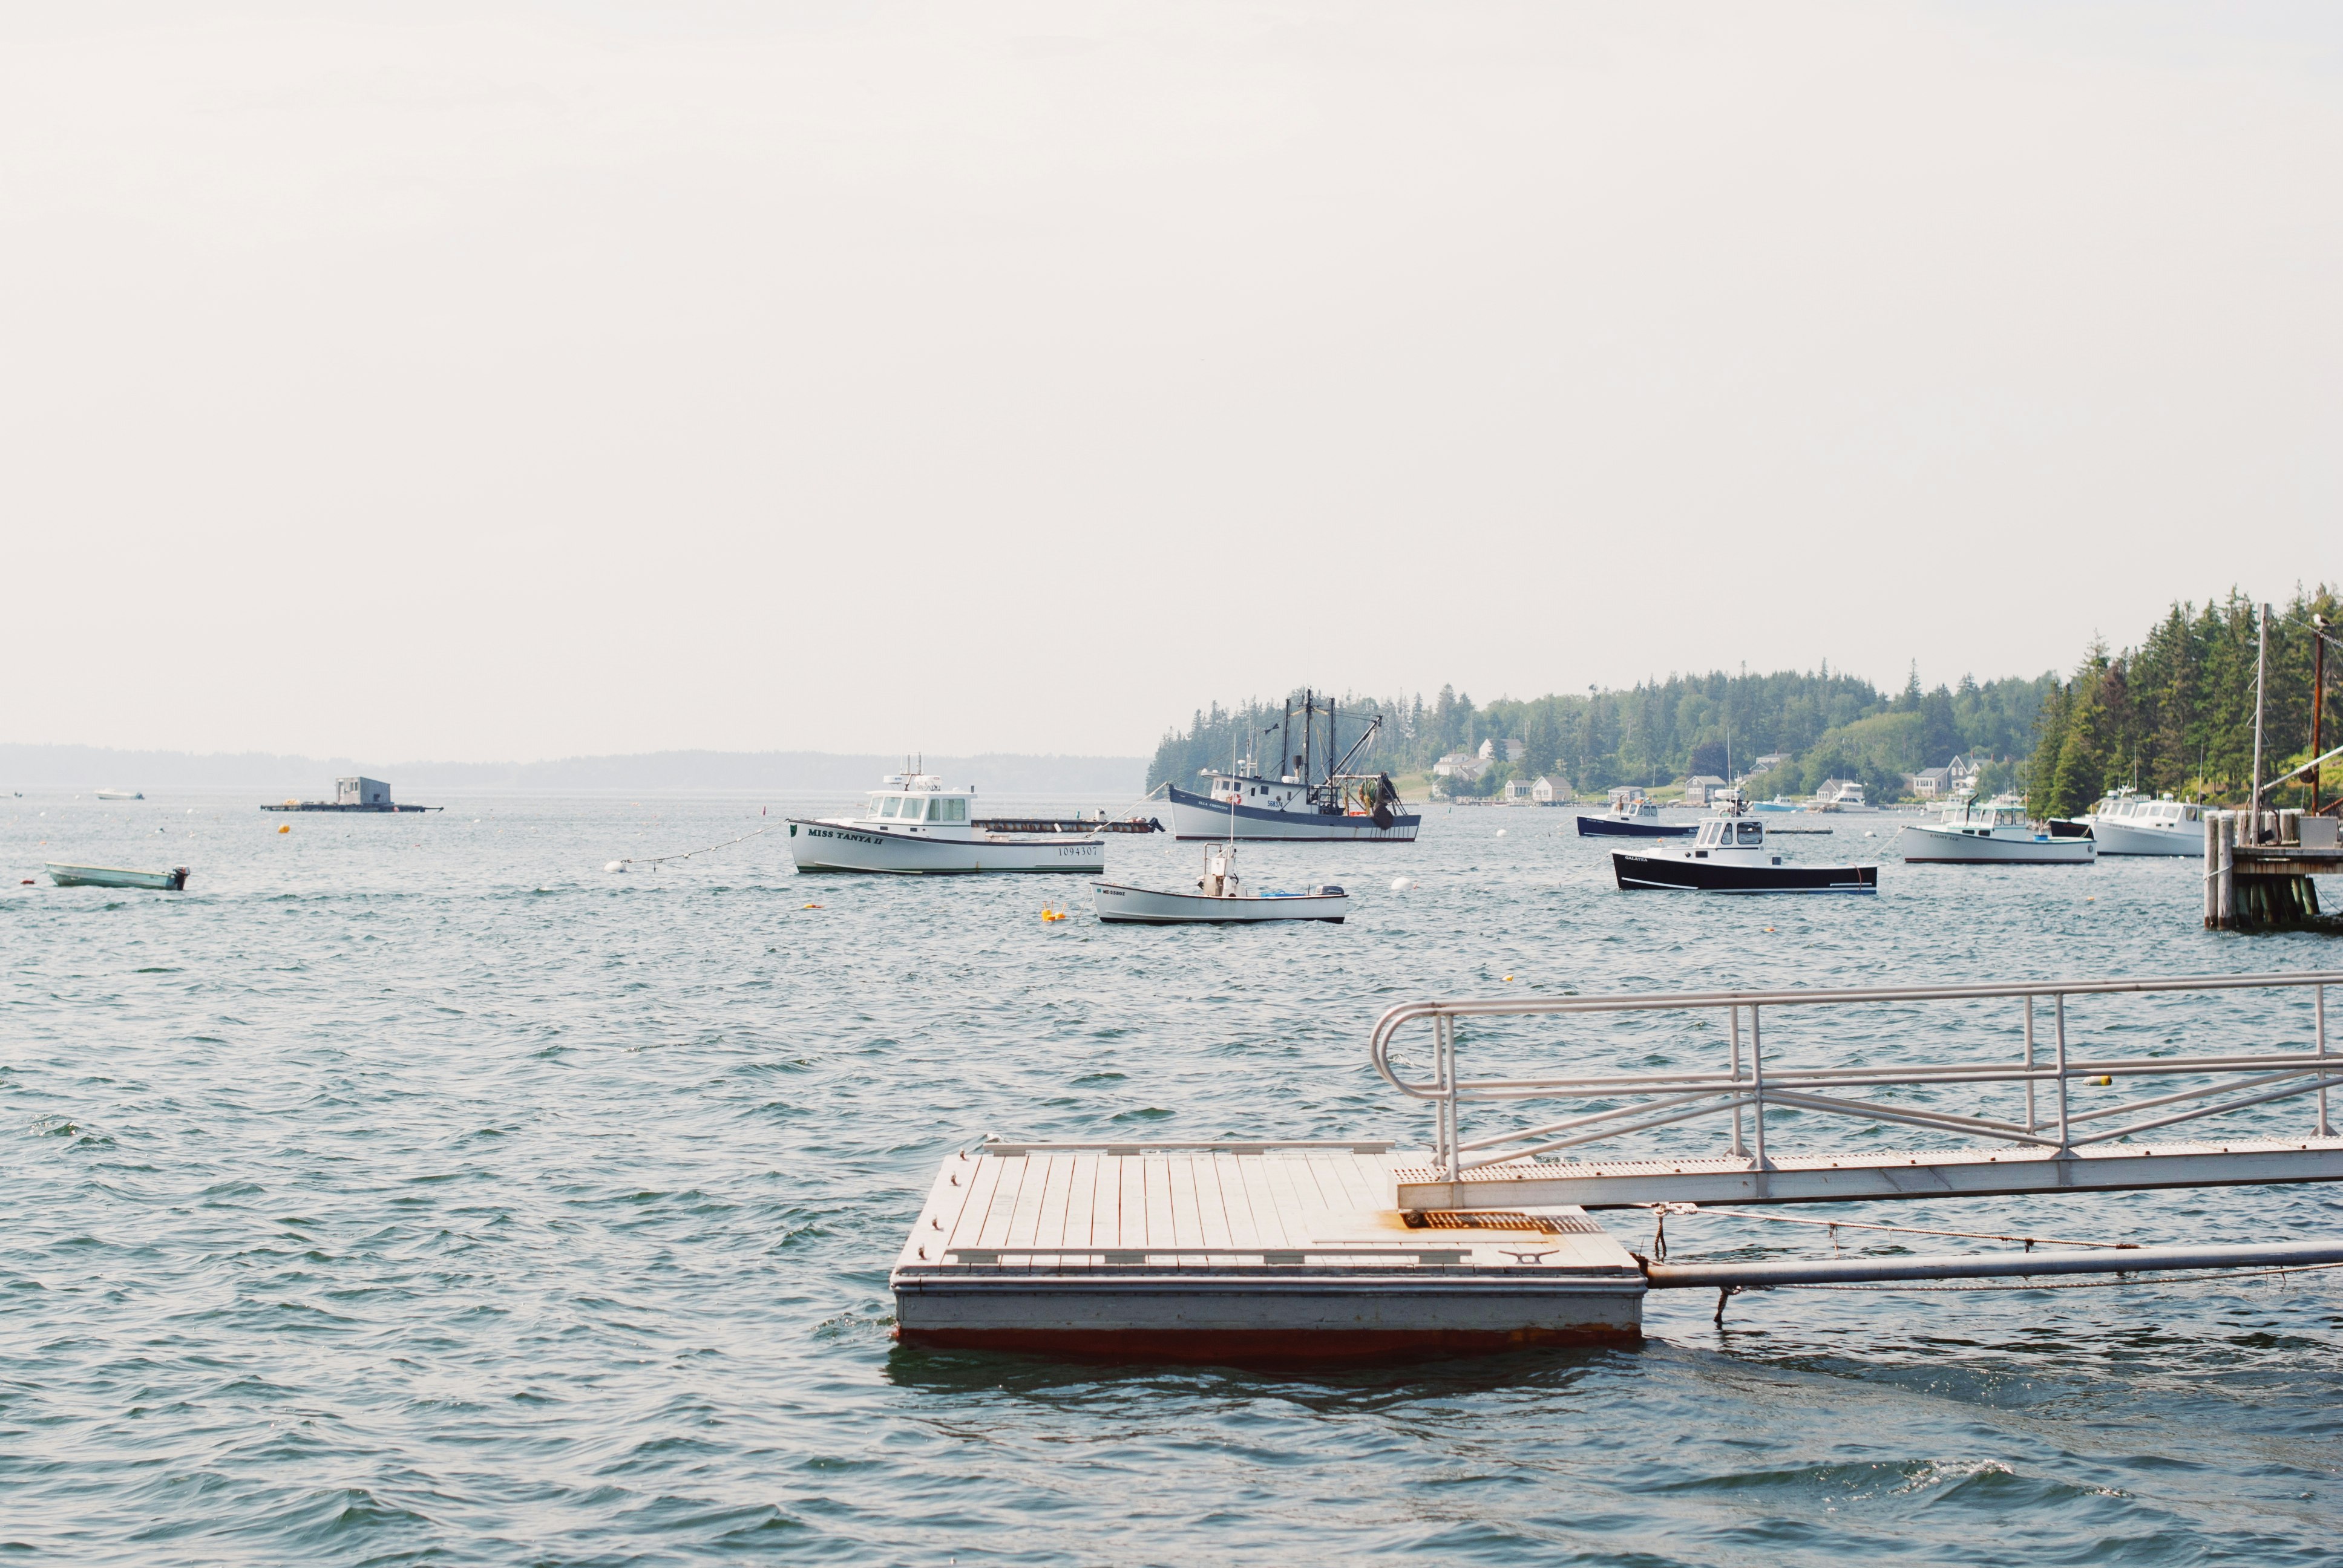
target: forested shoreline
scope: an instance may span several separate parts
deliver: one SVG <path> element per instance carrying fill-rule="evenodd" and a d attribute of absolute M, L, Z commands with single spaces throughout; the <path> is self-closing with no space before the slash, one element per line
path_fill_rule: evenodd
<path fill-rule="evenodd" d="M 1905 796 L 1909 775 L 1966 756 L 1984 764 L 1980 789 L 2024 789 L 2037 814 L 2067 815 L 2087 809 L 2104 789 L 2132 781 L 2141 789 L 2225 799 L 2241 796 L 2250 767 L 2257 606 L 2234 589 L 2221 601 L 2176 602 L 2137 647 L 2111 654 L 2096 640 L 2073 674 L 1961 679 L 1924 689 L 1915 670 L 1896 692 L 1838 670 L 1678 674 L 1617 689 L 1475 703 L 1466 692 L 1340 697 L 1341 743 L 1355 740 L 1372 712 L 1385 723 L 1353 768 L 1401 774 L 1428 772 L 1441 757 L 1493 740 L 1520 740 L 1523 754 L 1466 780 L 1440 780 L 1456 794 L 1494 794 L 1507 779 L 1558 774 L 1583 795 L 1621 785 L 1661 786 L 1692 774 L 1714 774 L 1747 773 L 1761 757 L 1782 759 L 1749 782 L 1760 795 L 1802 795 L 1829 778 L 1858 779 L 1879 801 Z M 2265 772 L 2308 758 L 2312 615 L 2338 618 L 2336 594 L 2327 587 L 2297 594 L 2271 618 Z M 1148 786 L 1186 780 L 1242 755 L 1272 759 L 1283 699 L 1199 709 L 1186 727 L 1167 730 L 1150 765 Z"/>
<path fill-rule="evenodd" d="M 2222 601 L 2175 604 L 2138 645 L 2110 655 L 2103 642 L 2094 644 L 2074 674 L 2046 698 L 2027 773 L 2029 807 L 2039 816 L 2067 816 L 2088 809 L 2107 788 L 2130 783 L 2147 795 L 2167 791 L 2183 798 L 2241 803 L 2251 786 L 2255 669 L 2261 627 L 2260 607 L 2233 589 Z M 2271 608 L 2264 707 L 2264 778 L 2310 760 L 2314 616 L 2328 625 L 2327 745 L 2336 745 L 2333 700 L 2343 669 L 2331 639 L 2339 608 L 2335 589 L 2322 584 Z M 2291 805 L 2308 794 L 2308 780 L 2278 792 L 2274 803 Z M 2324 771 L 2328 799 L 2343 781 L 2343 769 L 2330 764 Z"/>

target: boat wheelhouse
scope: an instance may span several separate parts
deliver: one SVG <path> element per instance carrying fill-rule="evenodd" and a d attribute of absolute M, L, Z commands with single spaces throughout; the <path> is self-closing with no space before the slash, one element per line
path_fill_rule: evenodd
<path fill-rule="evenodd" d="M 976 789 L 948 788 L 939 776 L 908 772 L 885 776 L 860 816 L 788 820 L 791 855 L 799 871 L 859 871 L 902 874 L 969 874 L 988 871 L 1028 871 L 1096 874 L 1103 872 L 1104 841 L 1093 825 L 1072 822 L 1020 825 L 1045 827 L 1049 831 L 1002 830 L 976 817 Z"/>

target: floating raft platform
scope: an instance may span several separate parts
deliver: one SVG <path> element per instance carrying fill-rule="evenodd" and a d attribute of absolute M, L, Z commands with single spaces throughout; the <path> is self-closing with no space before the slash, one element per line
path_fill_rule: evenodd
<path fill-rule="evenodd" d="M 349 813 L 408 814 L 443 810 L 443 807 L 406 804 L 361 804 L 318 801 L 287 800 L 280 803 L 262 804 L 260 810 L 275 812 L 336 812 Z"/>
<path fill-rule="evenodd" d="M 1575 1206 L 1498 1213 L 1404 1215 L 1393 1206 L 1396 1170 L 1424 1159 L 1382 1143 L 989 1144 L 947 1158 L 891 1273 L 901 1339 L 932 1345 L 1222 1361 L 1361 1355 L 1638 1340 L 1646 1283 L 1635 1259 Z"/>

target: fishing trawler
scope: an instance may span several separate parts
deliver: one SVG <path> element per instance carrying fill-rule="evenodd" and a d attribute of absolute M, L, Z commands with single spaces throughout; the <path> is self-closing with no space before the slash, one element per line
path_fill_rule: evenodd
<path fill-rule="evenodd" d="M 853 871 L 902 874 L 968 874 L 991 871 L 1103 873 L 1104 829 L 1146 831 L 1148 828 L 1081 821 L 1001 821 L 978 819 L 974 788 L 948 789 L 939 776 L 908 773 L 883 776 L 879 789 L 868 792 L 869 805 L 860 816 L 787 819 L 790 853 L 799 871 Z"/>
<path fill-rule="evenodd" d="M 1248 841 L 1413 841 L 1420 827 L 1421 816 L 1402 811 L 1399 792 L 1387 773 L 1362 774 L 1346 770 L 1382 728 L 1381 715 L 1369 715 L 1365 730 L 1340 753 L 1336 703 L 1319 704 L 1307 690 L 1299 715 L 1289 701 L 1280 725 L 1270 728 L 1280 736 L 1280 759 L 1291 757 L 1292 771 L 1263 772 L 1256 758 L 1239 759 L 1227 772 L 1208 769 L 1198 775 L 1210 782 L 1202 795 L 1168 783 L 1160 787 L 1171 809 L 1174 836 L 1182 840 L 1228 839 Z M 1322 752 L 1317 747 L 1318 724 L 1322 716 L 1326 739 Z M 1301 747 L 1293 750 L 1292 726 L 1301 719 Z M 1322 774 L 1316 762 L 1321 756 L 1327 761 Z"/>

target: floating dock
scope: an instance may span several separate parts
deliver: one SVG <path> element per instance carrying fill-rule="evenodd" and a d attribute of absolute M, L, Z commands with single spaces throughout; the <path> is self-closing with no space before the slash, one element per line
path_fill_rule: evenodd
<path fill-rule="evenodd" d="M 900 1337 L 934 1345 L 1211 1360 L 1379 1354 L 1409 1350 L 1492 1350 L 1537 1344 L 1634 1341 L 1646 1284 L 1635 1260 L 1580 1210 L 1564 1205 L 1506 1214 L 1403 1216 L 1393 1205 L 1394 1169 L 1403 1159 L 1383 1143 L 990 1144 L 947 1159 L 892 1271 Z"/>
<path fill-rule="evenodd" d="M 264 811 L 409 813 L 441 810 L 440 807 L 394 804 L 388 783 L 361 776 L 337 779 L 337 798 L 331 801 L 303 801 L 292 799 L 280 803 L 261 805 Z"/>
<path fill-rule="evenodd" d="M 1384 1141 L 1013 1142 L 993 1140 L 946 1158 L 891 1272 L 900 1338 L 941 1346 L 1222 1361 L 1483 1350 L 1637 1340 L 1648 1290 L 1701 1288 L 1732 1291 L 1834 1282 L 2315 1265 L 2343 1261 L 2343 1239 L 2046 1253 L 1881 1257 L 1704 1264 L 1631 1254 L 1587 1211 L 2040 1194 L 2343 1180 L 2343 1142 L 2329 1116 L 2329 1094 L 2343 1088 L 2343 1052 L 2329 1051 L 2325 994 L 2343 970 L 2111 980 L 1496 999 L 1403 1003 L 1385 1011 L 1370 1038 L 1370 1060 L 1389 1085 L 1433 1112 L 1430 1147 L 1402 1151 Z M 1569 1050 L 1567 1076 L 1468 1079 L 1460 1070 L 1460 1029 L 1473 1019 L 1674 1012 L 1695 1022 L 1657 1068 L 1646 1031 Z M 1767 1057 L 1765 1015 L 1885 1004 L 1895 1039 L 1942 1040 L 1954 1060 L 1873 1061 L 1863 1040 L 1835 1041 L 1805 1060 Z M 1804 1150 L 1767 1149 L 1767 1111 L 1795 1111 L 1802 1135 L 1841 1117 L 1920 1135 L 1903 1150 Z M 2214 1010 L 2183 1045 L 2182 994 L 2266 992 L 2258 1024 Z M 1524 1124 L 1467 1135 L 1461 1117 L 1472 1106 L 1517 1119 L 1536 1101 L 1554 1101 Z M 2157 996 L 2157 1055 L 2141 1055 L 2137 1023 L 2115 1004 Z M 1960 1004 L 1963 1029 L 1915 1030 L 1913 1003 Z M 1395 1038 L 1424 1025 L 1430 1060 L 1402 1068 Z M 2148 1132 L 2217 1121 L 2197 1141 L 2146 1141 Z M 1708 1117 L 1724 1145 L 1691 1143 L 1680 1124 Z M 2076 1038 L 2079 1005 L 2106 1033 L 2096 1052 Z M 1584 1146 L 1624 1137 L 1644 1146 L 1589 1159 Z M 2012 1003 L 1997 1020 L 1977 1003 Z"/>

